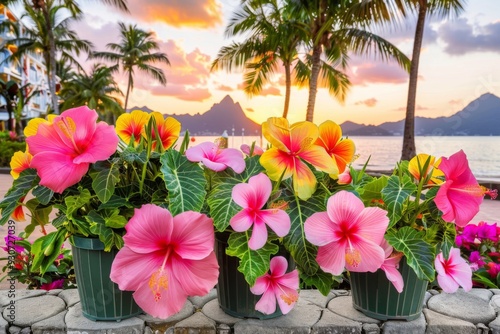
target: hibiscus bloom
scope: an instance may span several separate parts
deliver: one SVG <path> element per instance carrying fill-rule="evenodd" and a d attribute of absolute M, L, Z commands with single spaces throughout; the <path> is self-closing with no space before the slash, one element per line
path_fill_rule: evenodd
<path fill-rule="evenodd" d="M 168 210 L 152 204 L 147 204 L 136 210 L 133 216 L 126 226 L 126 233 L 124 237 L 124 247 L 118 252 L 112 265 L 110 279 L 119 285 L 120 290 L 130 290 L 135 291 L 133 296 L 138 305 L 146 312 L 152 316 L 164 319 L 180 311 L 189 296 L 202 296 L 208 293 L 217 282 L 219 267 L 213 250 L 214 244 L 214 231 L 212 219 L 203 214 L 191 211 L 184 212 L 173 217 Z"/>
<path fill-rule="evenodd" d="M 161 144 L 163 149 L 165 150 L 171 147 L 175 143 L 179 136 L 181 130 L 181 126 L 180 122 L 175 119 L 171 117 L 164 118 L 164 115 L 159 112 L 152 112 L 150 117 L 154 117 L 156 122 L 156 128 L 158 132 L 159 137 L 159 141 Z M 153 144 L 153 151 L 156 147 L 156 132 L 153 128 L 152 132 Z"/>
<path fill-rule="evenodd" d="M 443 182 L 442 179 L 444 175 L 442 171 L 438 169 L 441 162 L 441 158 L 436 161 L 435 157 L 427 154 L 418 154 L 409 161 L 408 170 L 413 177 L 417 180 L 425 179 L 430 176 L 428 183 L 439 184 Z M 423 169 L 426 163 L 428 164 L 426 170 Z"/>
<path fill-rule="evenodd" d="M 31 160 L 32 160 L 32 156 L 28 151 L 24 152 L 20 151 L 16 151 L 13 155 L 10 162 L 11 171 L 10 173 L 13 178 L 13 179 L 17 179 L 19 177 L 20 173 L 26 169 L 30 168 Z"/>
<path fill-rule="evenodd" d="M 385 254 L 385 260 L 380 268 L 384 271 L 388 280 L 392 283 L 396 290 L 400 293 L 403 291 L 404 283 L 403 278 L 401 274 L 398 270 L 400 261 L 403 255 L 403 253 L 398 252 L 394 252 L 393 248 L 384 238 L 381 245 L 384 250 Z"/>
<path fill-rule="evenodd" d="M 350 184 L 352 181 L 352 177 L 350 173 L 350 169 L 348 166 L 342 173 L 338 175 L 338 184 L 343 185 Z"/>
<path fill-rule="evenodd" d="M 121 139 L 128 145 L 133 137 L 134 145 L 138 145 L 144 132 L 144 129 L 150 118 L 150 114 L 141 110 L 134 110 L 130 113 L 125 113 L 119 116 L 116 122 L 116 132 Z"/>
<path fill-rule="evenodd" d="M 264 152 L 264 150 L 260 147 L 256 145 L 253 146 L 253 150 L 251 153 L 251 148 L 250 146 L 246 144 L 242 144 L 240 147 L 240 150 L 245 154 L 249 156 L 254 156 L 258 155 L 261 156 Z"/>
<path fill-rule="evenodd" d="M 119 140 L 113 127 L 103 122 L 96 123 L 98 116 L 95 111 L 84 106 L 67 110 L 55 118 L 51 124 L 41 123 L 38 127 L 37 133 L 25 139 L 29 145 L 29 150 L 32 155 L 31 167 L 36 169 L 40 179 L 40 184 L 58 193 L 62 193 L 66 188 L 79 182 L 88 170 L 91 163 L 109 158 L 115 151 Z"/>
<path fill-rule="evenodd" d="M 353 159 L 355 151 L 355 143 L 350 139 L 343 139 L 341 127 L 333 121 L 328 120 L 319 125 L 319 137 L 316 141 L 315 144 L 324 148 L 334 161 L 339 171 L 344 171 L 346 167 Z"/>
<path fill-rule="evenodd" d="M 257 250 L 264 246 L 267 240 L 268 236 L 266 225 L 270 227 L 279 237 L 283 237 L 289 232 L 291 224 L 289 216 L 285 211 L 276 208 L 266 209 L 262 209 L 265 205 L 269 198 L 272 190 L 272 183 L 265 174 L 261 173 L 250 178 L 248 183 L 241 183 L 234 186 L 232 190 L 232 198 L 243 209 L 230 219 L 230 224 L 233 229 L 238 232 L 242 232 L 247 230 L 253 226 L 252 234 L 248 243 L 251 250 Z"/>
<path fill-rule="evenodd" d="M 462 286 L 465 291 L 470 291 L 472 288 L 472 270 L 465 260 L 461 257 L 459 248 L 452 248 L 450 251 L 449 258 L 445 259 L 442 253 L 438 254 L 434 262 L 437 274 L 437 280 L 440 287 L 447 293 L 455 293 L 459 286 Z"/>
<path fill-rule="evenodd" d="M 320 212 L 312 214 L 305 222 L 305 231 L 306 239 L 313 244 L 319 246 L 316 260 L 323 270 L 334 275 L 340 275 L 344 269 L 355 272 L 375 272 L 384 262 L 385 256 L 384 249 L 380 246 L 389 222 L 386 211 L 380 208 L 372 207 L 365 208 L 362 201 L 352 193 L 345 191 L 341 191 L 328 198 L 327 212 Z"/>
<path fill-rule="evenodd" d="M 439 167 L 443 172 L 446 180 L 440 187 L 434 200 L 438 209 L 443 212 L 442 218 L 448 222 L 453 222 L 462 227 L 469 223 L 472 218 L 479 212 L 479 208 L 484 196 L 484 192 L 471 171 L 465 153 L 461 150 L 448 158 L 443 158 Z"/>
<path fill-rule="evenodd" d="M 257 278 L 256 283 L 250 289 L 251 292 L 256 295 L 262 295 L 261 299 L 255 304 L 255 309 L 265 314 L 273 314 L 276 310 L 276 299 L 281 311 L 283 314 L 287 314 L 293 307 L 297 301 L 299 296 L 298 292 L 299 284 L 299 277 L 298 272 L 296 269 L 287 274 L 286 272 L 288 265 L 287 260 L 281 256 L 276 256 L 271 259 L 270 264 L 270 273 L 266 273 L 264 276 Z"/>
<path fill-rule="evenodd" d="M 273 146 L 261 155 L 260 163 L 266 170 L 270 179 L 275 181 L 292 177 L 294 190 L 298 195 L 298 197 L 305 200 L 311 197 L 316 188 L 317 181 L 315 176 L 305 162 L 309 163 L 320 170 L 329 174 L 333 177 L 337 177 L 339 170 L 323 147 L 315 144 L 319 136 L 319 128 L 313 123 L 305 121 L 296 123 L 290 126 L 288 122 L 285 118 L 269 118 L 269 119 L 262 124 L 262 130 L 265 137 Z"/>
<path fill-rule="evenodd" d="M 196 146 L 190 148 L 186 150 L 185 154 L 188 160 L 194 162 L 201 162 L 208 168 L 217 172 L 225 170 L 228 167 L 232 168 L 237 174 L 242 173 L 245 168 L 245 163 L 243 156 L 239 150 L 231 148 L 221 148 L 214 143 L 208 142 L 204 142 Z"/>

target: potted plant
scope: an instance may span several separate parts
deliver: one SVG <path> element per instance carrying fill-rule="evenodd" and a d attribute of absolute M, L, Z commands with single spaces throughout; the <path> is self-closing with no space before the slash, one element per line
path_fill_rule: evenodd
<path fill-rule="evenodd" d="M 131 291 L 123 291 L 109 279 L 112 265 L 118 251 L 123 248 L 127 225 L 137 210 L 147 204 L 169 209 L 172 214 L 193 210 L 200 211 L 204 202 L 205 180 L 202 172 L 196 164 L 189 162 L 181 152 L 186 144 L 178 151 L 172 148 L 180 133 L 180 123 L 157 112 L 149 113 L 138 111 L 118 117 L 116 128 L 103 122 L 97 122 L 97 113 L 84 106 L 65 111 L 59 116 L 52 116 L 47 120 L 41 118 L 32 120 L 25 129 L 28 147 L 25 152 L 16 152 L 11 161 L 11 173 L 15 179 L 11 188 L 0 203 L 1 217 L 0 223 L 5 224 L 11 215 L 19 214 L 20 205 L 30 211 L 31 223 L 26 229 L 27 235 L 39 226 L 43 231 L 45 225 L 51 223 L 57 230 L 36 240 L 30 249 L 34 257 L 31 270 L 45 274 L 59 254 L 58 250 L 66 239 L 71 242 L 77 280 L 84 316 L 94 320 L 118 320 L 143 312 L 133 300 Z M 29 191 L 33 197 L 24 203 Z M 103 274 L 103 278 L 94 278 L 95 273 Z M 210 288 L 194 291 L 207 293 Z M 118 307 L 113 303 L 122 301 L 123 305 Z M 54 209 L 56 216 L 50 215 Z M 92 288 L 85 286 L 87 281 Z"/>
<path fill-rule="evenodd" d="M 349 273 L 354 307 L 371 317 L 384 320 L 391 319 L 413 320 L 420 316 L 425 292 L 430 281 L 436 283 L 447 293 L 455 292 L 460 285 L 467 291 L 472 288 L 471 271 L 469 265 L 461 255 L 460 249 L 455 247 L 456 227 L 465 227 L 476 214 L 485 194 L 496 197 L 496 193 L 480 186 L 469 168 L 466 156 L 462 150 L 448 157 L 435 158 L 426 154 L 420 154 L 408 161 L 399 162 L 390 176 L 385 175 L 374 177 L 352 171 L 355 179 L 353 187 L 363 201 L 387 210 L 390 220 L 382 245 L 384 249 L 386 259 L 380 270 L 374 273 Z"/>

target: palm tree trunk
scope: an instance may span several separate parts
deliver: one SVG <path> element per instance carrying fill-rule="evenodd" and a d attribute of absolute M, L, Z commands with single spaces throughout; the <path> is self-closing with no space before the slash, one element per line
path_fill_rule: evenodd
<path fill-rule="evenodd" d="M 125 98 L 124 109 L 125 114 L 127 111 L 128 100 L 131 89 L 131 77 L 132 75 L 130 71 L 129 73 L 129 77 L 128 82 L 126 96 Z"/>
<path fill-rule="evenodd" d="M 283 114 L 283 118 L 287 118 L 288 113 L 289 109 L 291 90 L 291 68 L 290 64 L 284 64 L 285 70 L 285 77 L 286 87 L 285 98 Z"/>
<path fill-rule="evenodd" d="M 317 92 L 317 84 L 320 70 L 322 46 L 319 44 L 314 46 L 312 56 L 312 65 L 311 76 L 309 80 L 309 95 L 306 116 L 306 121 L 313 122 L 315 103 Z"/>
<path fill-rule="evenodd" d="M 46 3 L 42 1 L 42 5 L 41 9 L 44 16 L 47 30 L 47 34 L 49 41 L 48 59 L 46 59 L 47 75 L 48 82 L 50 94 L 51 94 L 52 108 L 54 110 L 54 114 L 59 114 L 58 98 L 56 94 L 56 53 L 55 38 L 53 32 L 51 19 L 48 10 Z"/>
<path fill-rule="evenodd" d="M 417 23 L 416 27 L 410 71 L 409 80 L 409 84 L 407 104 L 403 140 L 402 154 L 401 159 L 404 160 L 408 160 L 416 155 L 415 134 L 415 113 L 416 99 L 418 75 L 419 59 L 423 38 L 425 23 L 425 19 L 427 11 L 427 0 L 419 0 L 419 10 Z"/>

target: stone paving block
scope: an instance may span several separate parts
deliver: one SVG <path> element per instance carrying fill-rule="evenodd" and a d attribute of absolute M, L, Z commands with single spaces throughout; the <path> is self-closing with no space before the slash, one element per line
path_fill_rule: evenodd
<path fill-rule="evenodd" d="M 490 305 L 492 306 L 495 311 L 496 312 L 500 312 L 500 295 L 493 295 L 490 301 Z"/>
<path fill-rule="evenodd" d="M 500 334 L 500 315 L 498 316 L 497 316 L 495 320 L 489 323 L 488 325 L 491 330 L 491 333 L 494 334 Z"/>
<path fill-rule="evenodd" d="M 5 334 L 7 333 L 8 323 L 3 317 L 4 316 L 0 316 L 0 334 Z"/>
<path fill-rule="evenodd" d="M 65 290 L 62 289 L 53 289 L 46 292 L 47 295 L 52 295 L 56 296 L 61 292 Z"/>
<path fill-rule="evenodd" d="M 280 316 L 276 318 L 263 320 L 251 319 L 245 319 L 234 324 L 234 333 L 243 334 L 254 334 L 258 333 L 263 334 L 267 333 L 272 334 L 287 334 L 291 333 L 298 334 L 302 333 L 306 334 L 310 333 L 310 329 L 320 319 L 321 313 L 321 308 L 305 300 L 299 300 L 296 306 L 286 315 Z"/>
<path fill-rule="evenodd" d="M 366 323 L 362 325 L 363 331 L 363 333 L 366 334 L 378 334 L 380 333 L 380 329 L 377 324 L 370 323 Z"/>
<path fill-rule="evenodd" d="M 188 299 L 197 309 L 201 309 L 208 302 L 212 300 L 217 298 L 217 291 L 216 289 L 212 289 L 209 293 L 204 296 L 199 297 L 201 296 L 188 297 Z"/>
<path fill-rule="evenodd" d="M 208 317 L 218 323 L 227 324 L 231 326 L 237 322 L 243 320 L 240 318 L 234 317 L 224 312 L 220 306 L 217 299 L 215 299 L 210 301 L 202 308 L 202 312 Z"/>
<path fill-rule="evenodd" d="M 426 334 L 477 334 L 476 326 L 469 322 L 451 317 L 435 312 L 429 309 L 424 309 L 423 312 L 425 316 L 427 323 L 427 327 Z"/>
<path fill-rule="evenodd" d="M 305 299 L 325 309 L 328 303 L 328 302 L 336 296 L 333 292 L 331 292 L 326 296 L 325 296 L 317 290 L 315 289 L 304 289 L 306 290 L 301 290 L 299 293 L 299 299 Z"/>
<path fill-rule="evenodd" d="M 345 318 L 326 309 L 322 311 L 321 319 L 317 323 L 313 325 L 311 333 L 315 334 L 347 333 L 358 334 L 362 334 L 362 323 Z"/>
<path fill-rule="evenodd" d="M 17 326 L 10 326 L 8 330 L 8 333 L 13 334 L 19 334 L 21 332 L 22 328 Z"/>
<path fill-rule="evenodd" d="M 433 296 L 428 302 L 428 308 L 439 313 L 452 317 L 464 320 L 474 324 L 481 323 L 490 323 L 496 316 L 495 311 L 489 302 L 473 294 L 465 292 L 461 288 L 452 294 L 444 293 Z"/>
<path fill-rule="evenodd" d="M 33 290 L 17 289 L 13 292 L 9 292 L 9 290 L 1 290 L 0 293 L 0 305 L 3 307 L 14 301 L 22 300 L 22 299 L 40 296 L 47 294 L 45 290 Z M 12 296 L 13 293 L 16 296 Z"/>
<path fill-rule="evenodd" d="M 194 307 L 192 303 L 188 300 L 184 305 L 182 309 L 177 313 L 166 319 L 162 319 L 156 318 L 148 314 L 143 314 L 136 316 L 146 322 L 144 323 L 150 327 L 153 331 L 158 330 L 162 333 L 166 331 L 168 328 L 172 327 L 177 323 L 193 315 L 194 311 Z"/>
<path fill-rule="evenodd" d="M 31 327 L 33 334 L 43 334 L 47 333 L 54 334 L 64 334 L 67 332 L 66 327 L 65 321 L 64 321 L 67 310 L 64 310 L 56 315 L 38 322 L 34 323 Z"/>
<path fill-rule="evenodd" d="M 350 295 L 350 291 L 341 289 L 337 290 L 333 290 L 331 291 L 334 295 L 339 296 L 348 296 Z"/>
<path fill-rule="evenodd" d="M 67 334 L 80 334 L 84 333 L 89 334 L 139 334 L 143 333 L 145 325 L 143 320 L 137 317 L 133 317 L 119 321 L 93 321 L 84 317 L 80 303 L 78 303 L 71 307 L 70 307 L 65 317 L 65 321 L 67 328 Z"/>
<path fill-rule="evenodd" d="M 473 289 L 472 288 L 468 293 L 472 294 L 482 299 L 487 302 L 489 302 L 491 298 L 494 294 L 490 291 L 486 289 L 474 288 Z M 462 290 L 463 292 L 463 289 L 459 289 Z"/>
<path fill-rule="evenodd" d="M 499 295 L 500 293 L 500 289 L 489 289 L 489 291 L 490 291 L 495 295 Z"/>
<path fill-rule="evenodd" d="M 425 307 L 426 309 L 428 301 L 434 294 L 433 294 L 428 291 L 426 291 L 424 297 L 423 303 L 423 307 Z"/>
<path fill-rule="evenodd" d="M 390 320 L 385 322 L 382 326 L 382 334 L 398 334 L 402 333 L 409 334 L 425 334 L 426 328 L 426 322 L 423 313 L 420 317 L 412 321 L 398 320 Z"/>
<path fill-rule="evenodd" d="M 14 315 L 16 320 L 12 321 L 14 325 L 22 327 L 28 327 L 37 322 L 53 316 L 63 311 L 66 307 L 64 301 L 59 297 L 47 295 L 43 295 L 36 298 L 28 298 L 19 300 L 14 303 L 15 309 Z M 12 314 L 9 307 L 4 308 L 3 315 L 7 321 Z M 32 311 L 36 309 L 36 313 Z M 43 305 L 43 307 L 39 306 Z"/>
<path fill-rule="evenodd" d="M 173 334 L 216 334 L 216 324 L 213 320 L 208 318 L 201 312 L 195 312 L 193 315 L 181 321 L 174 325 L 173 330 Z"/>
<path fill-rule="evenodd" d="M 328 309 L 333 312 L 346 318 L 363 323 L 372 323 L 377 324 L 381 322 L 376 319 L 371 318 L 365 315 L 361 312 L 357 310 L 353 307 L 352 298 L 351 296 L 340 296 L 332 299 L 328 304 Z"/>
<path fill-rule="evenodd" d="M 62 298 L 66 304 L 67 307 L 73 306 L 75 304 L 80 301 L 80 297 L 77 289 L 67 289 L 58 294 L 58 297 Z"/>

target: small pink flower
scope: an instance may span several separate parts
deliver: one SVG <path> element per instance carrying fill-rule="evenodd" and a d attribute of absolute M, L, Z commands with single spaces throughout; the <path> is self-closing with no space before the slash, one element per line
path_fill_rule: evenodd
<path fill-rule="evenodd" d="M 251 250 L 256 250 L 264 246 L 267 241 L 268 235 L 266 225 L 270 227 L 279 237 L 283 237 L 289 232 L 291 224 L 289 216 L 284 210 L 275 208 L 267 209 L 262 209 L 266 204 L 270 196 L 272 189 L 272 185 L 270 180 L 264 173 L 259 173 L 258 175 L 251 177 L 247 183 L 241 183 L 234 186 L 232 192 L 232 197 L 235 203 L 244 208 L 231 218 L 230 224 L 233 229 L 238 232 L 246 231 L 253 226 L 252 234 L 248 244 Z"/>
<path fill-rule="evenodd" d="M 263 154 L 264 152 L 264 150 L 260 147 L 256 145 L 254 145 L 253 151 L 251 155 L 251 148 L 250 146 L 246 144 L 242 144 L 240 147 L 240 150 L 245 154 L 249 156 L 254 156 L 258 155 L 259 156 Z"/>
<path fill-rule="evenodd" d="M 102 122 L 95 123 L 99 115 L 94 111 L 84 106 L 67 110 L 60 115 L 54 118 L 53 123 L 41 123 L 38 127 L 36 134 L 25 138 L 30 152 L 33 156 L 30 167 L 36 169 L 40 179 L 40 184 L 58 193 L 62 193 L 67 188 L 79 182 L 87 172 L 91 163 L 109 158 L 116 150 L 119 139 L 115 132 L 114 127 Z"/>
<path fill-rule="evenodd" d="M 442 253 L 438 254 L 434 262 L 437 274 L 437 280 L 440 287 L 447 293 L 453 293 L 457 290 L 459 286 L 462 286 L 465 291 L 470 291 L 472 288 L 472 270 L 465 260 L 461 257 L 459 248 L 452 248 L 450 251 L 449 258 L 445 259 Z"/>
<path fill-rule="evenodd" d="M 208 293 L 217 282 L 219 267 L 213 250 L 215 237 L 212 219 L 203 214 L 191 211 L 184 212 L 173 217 L 168 210 L 152 204 L 147 204 L 135 210 L 134 216 L 128 222 L 124 238 L 124 246 L 117 254 L 112 265 L 110 277 L 118 285 L 121 290 L 135 291 L 133 296 L 138 305 L 146 312 L 152 316 L 164 319 L 180 311 L 184 305 L 188 296 L 202 296 Z"/>
<path fill-rule="evenodd" d="M 62 289 L 64 285 L 64 279 L 58 279 L 60 280 L 55 280 L 50 283 L 45 283 L 40 286 L 40 289 L 48 291 L 50 290 L 57 289 Z"/>
<path fill-rule="evenodd" d="M 451 222 L 455 221 L 456 225 L 463 227 L 470 222 L 473 217 L 479 212 L 479 207 L 483 200 L 484 192 L 482 188 L 478 183 L 470 169 L 468 163 L 467 158 L 464 152 L 461 150 L 448 158 L 443 157 L 438 169 L 444 173 L 446 181 L 441 185 L 434 200 L 438 209 L 443 212 L 442 218 L 447 222 Z"/>
<path fill-rule="evenodd" d="M 304 225 L 306 239 L 313 244 L 319 246 L 316 260 L 323 270 L 334 275 L 340 275 L 344 269 L 355 272 L 374 272 L 380 268 L 385 258 L 384 249 L 380 246 L 389 222 L 386 211 L 379 208 L 371 207 L 366 208 L 361 200 L 352 193 L 345 191 L 340 191 L 329 198 L 327 205 L 327 212 L 319 212 L 312 215 L 306 220 Z"/>
<path fill-rule="evenodd" d="M 276 299 L 281 311 L 283 314 L 287 314 L 294 306 L 298 299 L 299 295 L 297 291 L 299 287 L 299 277 L 297 269 L 294 270 L 289 273 L 286 273 L 288 265 L 287 260 L 281 256 L 276 256 L 271 259 L 270 264 L 270 272 L 261 277 L 257 278 L 255 285 L 250 288 L 251 292 L 256 295 L 262 295 L 261 299 L 255 304 L 255 309 L 265 314 L 273 314 L 276 310 Z"/>
<path fill-rule="evenodd" d="M 201 162 L 208 168 L 217 172 L 225 170 L 228 167 L 232 168 L 238 174 L 242 172 L 245 168 L 245 162 L 241 153 L 239 150 L 231 148 L 220 148 L 217 144 L 209 142 L 204 142 L 196 146 L 187 149 L 185 153 L 188 160 L 192 162 Z"/>
<path fill-rule="evenodd" d="M 15 235 L 8 234 L 4 237 L 5 245 L 5 246 L 1 248 L 8 253 L 9 249 L 13 249 L 16 253 L 22 253 L 25 249 L 24 247 L 16 244 L 16 241 L 24 240 L 24 239 Z"/>
<path fill-rule="evenodd" d="M 398 270 L 400 261 L 404 253 L 393 252 L 393 247 L 389 245 L 387 241 L 384 238 L 381 245 L 383 247 L 385 254 L 385 259 L 380 269 L 384 271 L 388 280 L 393 284 L 396 290 L 400 293 L 403 291 L 404 283 L 403 278 L 401 274 Z"/>
<path fill-rule="evenodd" d="M 348 166 L 342 173 L 338 175 L 338 184 L 342 185 L 346 185 L 351 183 L 352 182 L 352 178 L 350 174 L 350 169 Z"/>

